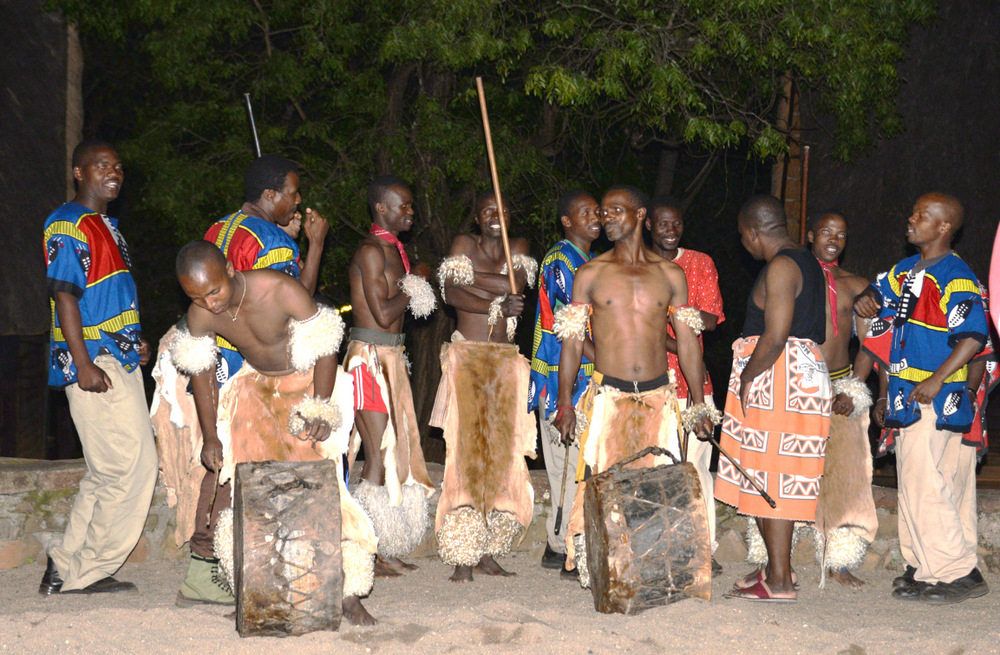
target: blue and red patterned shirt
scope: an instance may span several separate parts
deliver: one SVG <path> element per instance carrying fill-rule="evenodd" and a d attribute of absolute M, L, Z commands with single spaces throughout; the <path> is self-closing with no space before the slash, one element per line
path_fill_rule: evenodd
<path fill-rule="evenodd" d="M 52 213 L 45 222 L 44 237 L 48 292 L 50 296 L 51 317 L 49 386 L 59 388 L 77 382 L 77 370 L 60 325 L 54 299 L 57 292 L 69 293 L 78 299 L 84 341 L 91 360 L 102 354 L 112 354 L 129 373 L 138 367 L 140 358 L 137 349 L 141 341 L 141 329 L 136 286 L 131 273 L 131 260 L 127 244 L 117 228 L 117 220 L 99 214 L 76 202 L 68 202 Z"/>

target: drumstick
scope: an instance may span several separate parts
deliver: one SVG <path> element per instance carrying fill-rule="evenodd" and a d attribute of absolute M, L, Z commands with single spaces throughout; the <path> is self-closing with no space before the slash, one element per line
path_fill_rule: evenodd
<path fill-rule="evenodd" d="M 212 496 L 206 519 L 206 528 L 210 528 L 212 515 L 213 512 L 219 486 L 219 480 L 221 471 L 221 467 L 215 471 L 215 477 Z"/>
<path fill-rule="evenodd" d="M 742 474 L 769 505 L 772 508 L 776 508 L 776 502 L 771 498 L 760 484 L 751 476 L 747 472 L 739 463 L 724 450 L 719 442 L 710 434 L 707 438 L 709 442 L 717 448 L 738 470 Z"/>
<path fill-rule="evenodd" d="M 484 89 L 481 77 L 477 77 L 476 82 L 485 134 L 488 158 L 490 166 L 493 187 L 499 215 L 502 241 L 512 295 L 517 293 L 509 242 L 504 218 L 503 205 L 496 163 L 494 153 Z"/>
<path fill-rule="evenodd" d="M 562 480 L 560 496 L 560 503 L 556 514 L 555 521 L 554 534 L 559 536 L 562 519 L 566 487 L 566 478 L 568 470 L 569 461 L 568 457 L 570 443 L 565 443 L 564 464 L 562 474 Z"/>

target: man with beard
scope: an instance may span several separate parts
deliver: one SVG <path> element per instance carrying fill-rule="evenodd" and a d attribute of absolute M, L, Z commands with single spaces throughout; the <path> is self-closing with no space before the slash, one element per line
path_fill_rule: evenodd
<path fill-rule="evenodd" d="M 44 238 L 48 286 L 52 311 L 49 386 L 66 390 L 70 410 L 82 446 L 87 467 L 60 543 L 50 548 L 39 594 L 71 593 L 136 592 L 135 584 L 115 580 L 112 575 L 120 568 L 142 534 L 156 479 L 156 456 L 140 366 L 148 361 L 151 349 L 141 336 L 136 286 L 131 273 L 132 263 L 127 244 L 117 228 L 117 220 L 106 217 L 109 202 L 117 198 L 124 178 L 122 162 L 114 148 L 106 142 L 93 140 L 80 143 L 72 154 L 72 170 L 77 189 L 74 198 L 51 214 L 45 222 Z"/>
<path fill-rule="evenodd" d="M 590 245 L 600 234 L 599 206 L 591 195 L 581 190 L 575 190 L 564 193 L 557 205 L 557 212 L 565 236 L 548 251 L 542 261 L 532 354 L 529 411 L 538 409 L 542 449 L 552 500 L 546 524 L 547 541 L 541 564 L 546 568 L 560 568 L 571 578 L 577 577 L 565 569 L 565 542 L 558 535 L 565 535 L 570 514 L 569 508 L 565 508 L 558 527 L 555 522 L 559 508 L 564 506 L 568 497 L 571 503 L 576 494 L 575 469 L 568 466 L 567 461 L 575 463 L 579 456 L 579 448 L 575 443 L 564 447 L 559 432 L 551 424 L 558 397 L 559 361 L 562 346 L 553 331 L 555 314 L 564 306 L 572 303 L 572 289 L 576 271 L 591 258 Z M 588 338 L 584 343 L 583 358 L 574 381 L 573 404 L 577 401 L 587 386 L 593 371 L 593 343 Z"/>
<path fill-rule="evenodd" d="M 535 456 L 536 425 L 527 409 L 530 365 L 513 342 L 518 318 L 524 309 L 523 288 L 537 276 L 537 263 L 528 254 L 528 244 L 522 237 L 509 240 L 516 287 L 511 289 L 504 252 L 500 220 L 509 225 L 509 211 L 505 205 L 501 214 L 493 189 L 477 196 L 474 213 L 481 234 L 459 236 L 455 238 L 448 256 L 441 264 L 438 273 L 443 299 L 456 309 L 457 328 L 450 342 L 441 348 L 442 375 L 430 423 L 443 429 L 447 449 L 443 483 L 435 527 L 441 560 L 456 567 L 450 581 L 471 582 L 474 574 L 512 576 L 495 561 L 522 540 L 532 518 L 532 491 L 524 456 Z"/>

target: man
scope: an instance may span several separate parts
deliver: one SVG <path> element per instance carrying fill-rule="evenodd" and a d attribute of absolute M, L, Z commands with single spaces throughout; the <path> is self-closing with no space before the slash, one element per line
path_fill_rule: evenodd
<path fill-rule="evenodd" d="M 601 223 L 614 248 L 580 267 L 573 284 L 573 304 L 564 307 L 556 319 L 555 331 L 563 342 L 559 365 L 558 407 L 554 424 L 566 442 L 573 438 L 577 430 L 577 410 L 587 416 L 589 427 L 580 430 L 580 457 L 575 480 L 583 482 L 588 473 L 597 474 L 648 446 L 661 446 L 680 459 L 679 422 L 689 431 L 711 433 L 711 417 L 719 412 L 705 405 L 701 385 L 691 387 L 692 405 L 682 418 L 677 416 L 675 382 L 671 380 L 666 345 L 668 322 L 674 326 L 681 368 L 686 378 L 701 381 L 705 376 L 696 334 L 702 327 L 699 312 L 688 304 L 687 286 L 682 268 L 653 253 L 644 247 L 642 228 L 646 214 L 647 197 L 631 186 L 612 186 L 601 201 Z M 578 569 L 582 586 L 590 586 L 585 564 L 583 499 L 586 484 L 579 484 L 566 537 L 567 567 Z M 589 316 L 594 346 L 595 370 L 589 386 L 573 409 L 573 383 L 581 360 Z M 629 465 L 638 468 L 670 463 L 668 458 L 649 455 Z M 624 430 L 626 422 L 634 426 Z"/>
<path fill-rule="evenodd" d="M 558 201 L 557 212 L 565 237 L 550 249 L 542 261 L 534 332 L 529 393 L 529 412 L 537 409 L 542 433 L 541 444 L 551 495 L 550 511 L 546 523 L 547 541 L 541 564 L 546 568 L 558 568 L 575 580 L 575 575 L 565 569 L 565 540 L 558 535 L 566 535 L 571 508 L 565 506 L 567 497 L 571 503 L 576 494 L 575 471 L 567 465 L 579 459 L 578 445 L 563 446 L 559 432 L 552 425 L 552 414 L 557 404 L 561 345 L 553 331 L 554 317 L 560 308 L 572 302 L 572 288 L 576 270 L 591 258 L 590 245 L 600 234 L 599 206 L 591 195 L 581 190 L 573 190 L 564 194 Z M 587 386 L 593 371 L 593 343 L 589 339 L 584 342 L 583 358 L 575 377 L 572 400 L 574 405 Z M 555 520 L 560 508 L 564 510 L 558 527 Z"/>
<path fill-rule="evenodd" d="M 652 252 L 680 266 L 684 273 L 688 287 L 688 303 L 700 312 L 705 331 L 712 331 L 725 320 L 717 270 L 710 256 L 694 250 L 678 247 L 684 231 L 683 213 L 679 203 L 669 196 L 656 196 L 650 201 L 644 226 L 650 231 Z M 713 481 L 710 471 L 712 448 L 708 440 L 699 440 L 693 432 L 686 436 L 686 458 L 695 466 L 701 483 L 707 512 L 713 554 L 718 545 L 716 539 L 716 508 L 712 493 Z M 681 410 L 686 409 L 688 398 L 688 385 L 680 370 L 676 340 L 672 327 L 668 325 L 667 349 L 669 366 L 676 380 L 678 403 Z M 703 388 L 704 402 L 715 407 L 712 383 L 706 370 Z M 723 568 L 712 558 L 713 576 L 721 573 Z M 704 350 L 699 334 L 699 343 L 702 354 Z"/>
<path fill-rule="evenodd" d="M 855 303 L 855 311 L 864 318 L 874 317 L 883 309 L 894 310 L 885 426 L 900 429 L 896 442 L 900 548 L 907 565 L 906 573 L 894 582 L 893 596 L 902 600 L 918 600 L 932 604 L 950 604 L 985 595 L 989 589 L 978 568 L 975 477 L 975 448 L 962 445 L 962 436 L 972 426 L 974 410 L 968 379 L 968 363 L 986 343 L 988 329 L 978 282 L 971 270 L 950 248 L 954 234 L 963 224 L 964 210 L 957 198 L 941 193 L 928 193 L 917 199 L 906 232 L 908 242 L 919 248 L 919 254 L 901 261 L 862 293 Z"/>
<path fill-rule="evenodd" d="M 147 363 L 151 350 L 141 336 L 136 286 L 131 273 L 132 262 L 127 244 L 117 228 L 117 220 L 106 217 L 108 203 L 117 198 L 124 179 L 122 161 L 110 143 L 90 139 L 79 144 L 72 154 L 72 170 L 76 185 L 75 197 L 47 217 L 44 234 L 47 279 L 53 318 L 50 341 L 49 386 L 66 390 L 70 411 L 80 439 L 87 466 L 60 544 L 49 548 L 46 570 L 38 591 L 42 594 L 69 593 L 136 592 L 136 585 L 111 578 L 122 565 L 142 534 L 156 479 L 156 454 L 139 365 Z"/>
<path fill-rule="evenodd" d="M 821 541 L 820 565 L 824 567 L 821 586 L 828 575 L 841 584 L 859 590 L 865 584 L 851 572 L 859 567 L 869 544 L 874 540 L 878 525 L 876 511 L 871 491 L 871 457 L 868 437 L 870 394 L 862 379 L 852 377 L 849 348 L 854 331 L 853 299 L 867 287 L 868 281 L 839 267 L 839 258 L 846 246 L 848 227 L 846 220 L 838 213 L 825 213 L 813 217 L 809 222 L 807 236 L 812 252 L 823 269 L 827 285 L 828 307 L 824 343 L 819 346 L 828 367 L 835 397 L 830 432 L 825 451 L 824 474 L 821 482 L 814 526 Z M 867 325 L 858 325 L 857 334 L 865 336 Z M 851 397 L 850 408 L 843 404 L 845 397 Z"/>
<path fill-rule="evenodd" d="M 473 581 L 473 572 L 490 575 L 512 576 L 495 561 L 522 540 L 531 522 L 533 494 L 523 456 L 535 456 L 536 425 L 527 407 L 530 366 L 512 342 L 517 319 L 524 309 L 523 287 L 537 275 L 537 263 L 528 256 L 528 244 L 522 237 L 509 240 L 516 286 L 512 290 L 505 261 L 500 220 L 509 225 L 509 211 L 505 205 L 502 215 L 492 189 L 477 196 L 474 213 L 481 234 L 457 236 L 438 273 L 444 301 L 456 309 L 457 327 L 450 343 L 442 346 L 442 375 L 430 423 L 443 429 L 447 449 L 443 483 L 435 523 L 439 554 L 444 563 L 455 566 L 451 582 Z"/>
<path fill-rule="evenodd" d="M 252 461 L 309 461 L 332 458 L 340 464 L 348 433 L 343 412 L 350 418 L 350 398 L 346 407 L 334 390 L 337 367 L 336 359 L 344 324 L 334 309 L 319 309 L 299 282 L 276 271 L 237 272 L 213 244 L 198 240 L 182 248 L 177 257 L 177 278 L 192 302 L 187 313 L 187 327 L 171 345 L 171 357 L 177 369 L 190 375 L 204 441 L 202 457 L 207 469 L 220 472 L 220 483 L 231 481 L 236 463 Z M 353 624 L 375 624 L 358 598 L 371 590 L 376 539 L 369 520 L 344 487 L 340 488 L 344 582 L 343 614 Z M 239 372 L 227 381 L 216 399 L 215 365 L 217 354 L 216 335 L 221 335 L 238 348 L 245 361 Z M 215 552 L 232 574 L 232 545 L 226 547 L 221 528 L 216 535 Z M 225 493 L 216 497 L 216 504 L 229 509 L 232 495 Z"/>
<path fill-rule="evenodd" d="M 715 498 L 737 508 L 738 513 L 753 516 L 762 535 L 768 558 L 767 565 L 738 582 L 726 597 L 758 601 L 794 602 L 796 595 L 790 561 L 794 521 L 814 521 L 831 405 L 831 389 L 828 371 L 819 346 L 825 339 L 825 277 L 815 257 L 789 238 L 782 203 L 774 197 L 761 195 L 748 200 L 739 211 L 738 226 L 743 246 L 756 259 L 766 261 L 748 300 L 742 337 L 734 345 L 734 360 L 727 397 L 721 444 L 777 502 L 773 509 L 728 459 L 720 458 Z"/>
<path fill-rule="evenodd" d="M 379 176 L 369 185 L 367 195 L 373 222 L 369 234 L 358 247 L 349 268 L 354 323 L 345 359 L 345 370 L 353 374 L 356 412 L 355 432 L 364 448 L 365 464 L 354 494 L 372 521 L 379 539 L 376 575 L 395 575 L 418 568 L 401 560 L 422 542 L 427 528 L 427 499 L 434 489 L 426 469 L 412 397 L 402 330 L 406 308 L 417 317 L 428 317 L 437 304 L 432 288 L 422 276 L 410 274 L 411 265 L 398 234 L 410 230 L 414 221 L 413 194 L 403 181 L 393 176 Z M 353 441 L 352 452 L 357 451 L 357 440 Z"/>
<path fill-rule="evenodd" d="M 173 370 L 167 349 L 178 330 L 172 329 L 162 338 L 153 375 L 158 384 L 151 412 L 158 442 L 164 481 L 177 500 L 178 525 L 175 538 L 179 545 L 190 539 L 191 561 L 175 601 L 179 607 L 189 607 L 196 604 L 235 604 L 232 592 L 218 574 L 218 563 L 213 554 L 214 533 L 218 510 L 206 521 L 212 500 L 218 493 L 229 494 L 229 487 L 216 490 L 215 477 L 197 464 L 198 457 L 189 444 L 197 442 L 201 436 L 188 389 L 190 380 Z M 254 160 L 244 173 L 244 203 L 240 210 L 214 223 L 203 237 L 218 246 L 237 271 L 273 269 L 299 279 L 310 295 L 315 295 L 319 265 L 329 224 L 319 213 L 307 208 L 304 222 L 309 248 L 304 266 L 300 269 L 295 225 L 303 226 L 303 216 L 296 210 L 300 201 L 298 172 L 294 163 L 277 155 L 264 155 Z M 220 387 L 241 368 L 243 359 L 232 344 L 217 336 L 220 351 L 215 376 Z"/>

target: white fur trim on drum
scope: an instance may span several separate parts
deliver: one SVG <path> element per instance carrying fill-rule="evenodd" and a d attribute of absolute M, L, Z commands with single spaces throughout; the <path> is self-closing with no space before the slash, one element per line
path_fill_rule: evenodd
<path fill-rule="evenodd" d="M 466 255 L 456 255 L 442 259 L 437 272 L 437 276 L 443 300 L 445 297 L 445 287 L 447 282 L 450 281 L 454 284 L 460 286 L 468 286 L 473 284 L 475 279 L 474 269 L 471 258 Z"/>
<path fill-rule="evenodd" d="M 169 345 L 170 358 L 177 369 L 184 374 L 190 377 L 211 369 L 215 368 L 219 349 L 215 338 L 211 336 L 195 337 L 186 329 L 178 329 L 176 335 Z"/>
<path fill-rule="evenodd" d="M 340 543 L 342 548 L 343 584 L 343 597 L 353 596 L 360 597 L 366 596 L 371 591 L 374 580 L 374 555 L 364 550 L 359 544 L 352 540 L 344 540 Z"/>
<path fill-rule="evenodd" d="M 316 314 L 305 320 L 290 320 L 289 325 L 289 343 L 288 348 L 292 367 L 300 374 L 308 372 L 320 358 L 338 353 L 344 333 L 344 322 L 337 311 L 328 307 L 321 307 Z"/>
<path fill-rule="evenodd" d="M 584 303 L 571 303 L 560 308 L 554 315 L 553 328 L 554 333 L 561 342 L 570 339 L 574 339 L 582 341 L 586 338 L 591 306 Z"/>
<path fill-rule="evenodd" d="M 429 523 L 427 498 L 422 488 L 415 484 L 407 484 L 402 486 L 401 504 L 397 506 L 391 505 L 387 488 L 381 485 L 376 485 L 366 480 L 362 480 L 353 490 L 354 498 L 371 520 L 378 540 L 378 554 L 385 558 L 398 558 L 410 554 L 423 540 Z"/>
<path fill-rule="evenodd" d="M 538 268 L 538 264 L 536 260 L 525 254 L 515 254 L 511 257 L 514 270 L 523 269 L 526 274 L 526 281 L 529 288 L 534 288 L 537 280 Z M 505 261 L 500 273 L 505 276 L 508 272 L 506 262 Z"/>
<path fill-rule="evenodd" d="M 704 331 L 705 327 L 700 311 L 693 307 L 688 305 L 679 307 L 675 309 L 674 314 L 678 320 L 692 328 L 696 335 Z"/>
<path fill-rule="evenodd" d="M 685 434 L 687 434 L 695 431 L 695 426 L 702 418 L 707 417 L 712 421 L 713 425 L 720 425 L 723 418 L 722 412 L 712 405 L 705 403 L 698 403 L 700 404 L 690 405 L 681 411 L 680 418 L 681 425 Z"/>
<path fill-rule="evenodd" d="M 234 573 L 234 545 L 233 510 L 231 507 L 220 511 L 215 528 L 213 540 L 213 550 L 218 562 L 219 571 L 227 582 L 231 590 L 235 590 Z"/>
<path fill-rule="evenodd" d="M 406 274 L 397 283 L 402 292 L 410 298 L 408 308 L 412 315 L 418 318 L 424 318 L 430 315 L 436 308 L 436 300 L 431 285 L 423 278 L 416 275 Z"/>
<path fill-rule="evenodd" d="M 577 534 L 573 536 L 573 540 L 575 551 L 575 562 L 578 573 L 579 582 L 582 588 L 586 589 L 590 589 L 590 582 L 589 567 L 587 559 L 587 552 L 585 534 Z"/>
<path fill-rule="evenodd" d="M 486 553 L 496 558 L 503 556 L 509 553 L 513 546 L 520 541 L 524 533 L 524 528 L 511 513 L 494 510 L 487 514 L 486 519 L 487 528 L 489 532 L 489 541 L 486 546 Z"/>
<path fill-rule="evenodd" d="M 296 437 L 305 429 L 307 422 L 318 419 L 327 423 L 334 432 L 340 428 L 342 420 L 340 409 L 329 400 L 318 397 L 305 396 L 302 401 L 293 406 L 289 414 L 288 425 L 289 432 Z M 336 456 L 343 453 L 337 453 Z"/>
<path fill-rule="evenodd" d="M 489 538 L 486 523 L 481 513 L 468 506 L 464 506 L 446 515 L 441 528 L 436 533 L 439 555 L 444 563 L 451 566 L 475 566 L 485 553 Z"/>
<path fill-rule="evenodd" d="M 866 384 L 856 378 L 849 376 L 837 380 L 833 382 L 833 391 L 834 395 L 842 393 L 851 398 L 854 404 L 854 410 L 849 414 L 848 418 L 856 418 L 862 416 L 868 411 L 872 404 L 872 396 L 870 390 Z"/>

